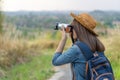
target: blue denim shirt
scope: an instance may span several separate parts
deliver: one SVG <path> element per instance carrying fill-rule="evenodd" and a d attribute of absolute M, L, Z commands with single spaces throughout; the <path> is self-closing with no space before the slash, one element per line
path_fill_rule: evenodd
<path fill-rule="evenodd" d="M 52 63 L 54 66 L 58 66 L 69 63 L 72 63 L 72 66 L 74 67 L 72 67 L 74 71 L 76 80 L 85 80 L 85 65 L 86 61 L 84 56 L 83 55 L 81 51 L 77 45 L 74 45 L 71 47 L 63 53 L 57 52 L 59 53 L 55 53 L 55 55 L 53 57 Z"/>

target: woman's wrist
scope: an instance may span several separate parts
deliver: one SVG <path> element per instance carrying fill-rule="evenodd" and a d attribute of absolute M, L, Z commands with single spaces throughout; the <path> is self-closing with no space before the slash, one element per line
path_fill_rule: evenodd
<path fill-rule="evenodd" d="M 60 42 L 56 50 L 56 52 L 61 52 L 62 53 L 67 40 L 67 35 L 63 27 L 62 32 L 62 37 Z"/>
<path fill-rule="evenodd" d="M 67 40 L 67 37 L 62 37 L 62 38 L 59 44 L 57 50 L 56 48 L 56 52 L 61 52 L 62 53 Z"/>

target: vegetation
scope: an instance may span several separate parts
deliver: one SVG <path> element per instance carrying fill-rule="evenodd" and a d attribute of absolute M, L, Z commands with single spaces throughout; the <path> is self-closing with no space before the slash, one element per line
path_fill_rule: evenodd
<path fill-rule="evenodd" d="M 32 60 L 23 64 L 20 64 L 16 65 L 13 67 L 8 71 L 7 72 L 5 76 L 0 78 L 0 80 L 45 80 L 51 76 L 54 72 L 52 69 L 52 64 L 50 62 L 52 58 L 52 57 L 49 52 L 49 55 L 48 52 L 46 56 L 46 54 L 38 55 L 37 53 L 37 56 L 32 56 Z"/>
<path fill-rule="evenodd" d="M 2 29 L 3 25 L 2 27 L 3 15 L 2 17 L 1 5 L 0 8 L 0 34 L 2 33 Z M 0 1 L 0 6 L 1 4 L 1 0 Z"/>
<path fill-rule="evenodd" d="M 52 57 L 61 37 L 61 35 L 59 31 L 54 31 L 53 28 L 54 27 L 56 22 L 61 22 L 69 23 L 73 19 L 69 16 L 69 12 L 49 12 L 49 15 L 48 12 L 5 12 L 4 22 L 3 33 L 0 37 L 0 80 L 45 80 L 51 76 L 54 73 L 52 64 L 51 63 Z M 105 24 L 105 20 L 108 21 L 108 20 L 112 21 L 112 22 L 116 21 L 120 21 L 119 18 L 118 13 L 120 12 L 111 12 L 113 13 L 108 12 L 104 12 L 94 11 L 89 13 L 91 14 L 101 22 L 96 26 L 98 26 L 97 31 L 100 35 L 101 34 L 99 38 L 100 38 L 105 45 L 106 49 L 105 53 L 108 57 L 112 64 L 116 79 L 117 80 L 119 80 L 120 76 L 120 70 L 119 68 L 120 64 L 118 63 L 120 60 L 120 56 L 119 52 L 120 52 L 119 48 L 120 44 L 119 42 L 120 38 L 120 29 L 119 24 L 117 28 L 115 27 L 113 28 L 107 27 L 111 24 Z M 65 48 L 66 49 L 70 47 L 71 45 L 71 40 L 69 39 Z M 110 19 L 109 19 L 110 15 L 114 15 L 110 17 L 112 18 Z M 113 27 L 113 23 L 111 26 Z M 117 16 L 117 18 L 114 17 Z"/>
<path fill-rule="evenodd" d="M 52 54 L 53 49 L 50 48 L 56 48 L 53 46 L 57 44 L 51 40 L 46 43 L 44 43 L 44 40 L 38 40 L 41 38 L 46 37 L 47 39 L 47 36 L 40 36 L 40 37 L 33 40 L 33 39 L 28 40 L 27 38 L 23 37 L 23 34 L 20 34 L 20 31 L 15 29 L 15 28 L 8 28 L 4 30 L 4 35 L 2 36 L 0 36 L 0 69 L 0 80 L 34 80 L 32 79 L 41 80 L 45 80 L 51 76 L 54 72 L 52 69 L 52 67 L 53 67 L 51 63 L 52 56 L 51 52 Z M 45 45 L 49 45 L 47 46 L 45 48 Z M 48 49 L 51 49 L 49 52 Z M 46 48 L 48 50 L 45 50 Z M 8 31 L 9 29 L 9 33 Z M 44 50 L 42 50 L 43 48 Z"/>
<path fill-rule="evenodd" d="M 19 12 L 4 12 L 7 16 L 5 18 L 5 23 L 9 25 L 9 24 L 13 24 L 17 27 L 29 27 L 46 28 L 53 29 L 54 25 L 55 27 L 56 22 L 60 22 L 69 23 L 72 21 L 72 17 L 70 15 L 70 11 L 66 11 L 65 13 L 65 11 L 61 12 L 57 11 L 52 11 L 54 12 L 51 11 L 31 12 L 17 11 Z M 112 28 L 113 26 L 114 28 L 113 23 L 115 21 L 120 21 L 120 12 L 110 11 L 103 11 L 95 10 L 97 11 L 87 12 L 89 13 L 99 22 L 102 24 Z M 77 14 L 77 13 L 81 11 L 73 11 Z"/>
<path fill-rule="evenodd" d="M 120 58 L 120 53 L 119 55 L 120 51 L 120 48 L 119 50 L 120 44 L 120 40 L 119 42 L 120 37 L 118 36 L 120 36 L 119 31 L 120 33 L 120 30 L 116 29 L 118 30 L 116 30 L 112 31 L 114 30 L 109 30 L 111 33 L 107 36 L 101 37 L 101 39 L 105 45 L 106 49 L 105 54 L 106 52 L 106 55 L 109 59 L 112 65 L 115 76 L 115 80 L 119 80 L 120 78 L 120 67 L 119 69 L 120 63 L 119 64 Z"/>
<path fill-rule="evenodd" d="M 0 34 L 2 31 L 2 19 L 0 19 Z M 0 18 L 2 18 L 2 14 L 0 10 Z"/>

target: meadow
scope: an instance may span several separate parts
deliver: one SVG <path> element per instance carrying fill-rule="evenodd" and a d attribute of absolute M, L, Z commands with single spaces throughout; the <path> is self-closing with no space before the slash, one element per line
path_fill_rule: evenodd
<path fill-rule="evenodd" d="M 106 36 L 100 38 L 101 40 L 104 44 L 106 48 L 105 55 L 106 53 L 106 55 L 110 61 L 113 68 L 113 71 L 115 75 L 115 80 L 120 80 L 120 48 L 119 50 L 120 46 L 120 29 L 116 29 L 112 30 L 109 30 L 109 34 L 110 35 Z"/>
<path fill-rule="evenodd" d="M 9 27 L 11 28 L 4 28 L 4 34 L 0 36 L 0 80 L 46 80 L 51 76 L 54 74 L 53 66 L 51 63 L 52 57 L 57 46 L 60 40 L 61 36 L 60 32 L 59 31 L 49 30 L 40 31 L 37 29 L 28 29 L 26 30 L 30 30 L 25 33 L 24 30 L 17 29 L 13 27 Z M 120 63 L 119 64 L 120 58 L 120 53 L 119 55 L 120 49 L 119 50 L 120 44 L 120 29 L 108 29 L 108 33 L 110 34 L 104 35 L 100 35 L 99 37 L 101 41 L 105 44 L 106 49 L 105 54 L 109 59 L 111 62 L 115 75 L 116 80 L 120 80 L 120 67 L 119 69 Z M 71 42 L 70 38 L 67 42 L 65 49 L 69 48 L 71 46 Z"/>
<path fill-rule="evenodd" d="M 29 34 L 29 36 L 25 37 L 24 32 L 20 30 L 15 29 L 17 28 L 11 28 L 11 26 L 8 30 L 8 28 L 4 29 L 4 31 L 3 35 L 0 36 L 0 54 L 0 80 L 45 80 L 51 76 L 54 72 L 53 67 L 51 63 L 52 55 L 51 53 L 53 53 L 53 48 L 55 45 L 56 43 L 52 41 L 54 40 L 47 41 L 47 43 L 45 43 L 45 39 L 48 37 L 42 33 L 38 36 L 39 32 L 38 31 L 37 33 L 35 29 L 33 33 L 34 35 Z M 36 33 L 35 35 L 34 32 Z M 36 35 L 37 37 L 35 37 Z M 44 36 L 41 36 L 42 35 Z"/>

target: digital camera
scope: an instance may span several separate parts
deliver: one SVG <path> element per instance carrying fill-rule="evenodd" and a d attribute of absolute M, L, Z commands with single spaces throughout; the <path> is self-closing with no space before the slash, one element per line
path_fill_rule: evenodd
<path fill-rule="evenodd" d="M 63 26 L 65 30 L 68 34 L 71 30 L 71 28 L 70 24 L 62 23 L 56 23 L 55 30 L 63 29 L 62 28 Z"/>

